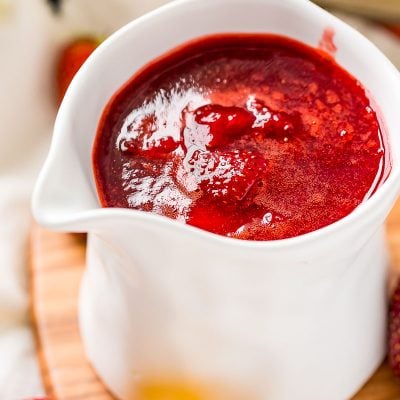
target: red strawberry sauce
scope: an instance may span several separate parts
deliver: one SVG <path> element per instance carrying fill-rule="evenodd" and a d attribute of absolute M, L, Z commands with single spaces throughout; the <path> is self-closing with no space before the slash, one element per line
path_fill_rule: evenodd
<path fill-rule="evenodd" d="M 137 73 L 110 100 L 100 121 L 93 151 L 93 165 L 101 205 L 108 207 L 126 207 L 160 214 L 215 233 L 241 239 L 260 240 L 284 239 L 313 231 L 339 220 L 368 198 L 383 180 L 384 162 L 383 142 L 378 121 L 362 86 L 328 55 L 298 42 L 280 36 L 260 34 L 229 34 L 206 37 L 186 44 L 153 62 Z"/>

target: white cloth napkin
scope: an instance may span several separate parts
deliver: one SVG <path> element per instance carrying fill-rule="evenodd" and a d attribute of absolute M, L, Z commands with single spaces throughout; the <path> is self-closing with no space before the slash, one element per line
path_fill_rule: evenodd
<path fill-rule="evenodd" d="M 31 223 L 30 196 L 36 175 L 45 155 L 50 140 L 52 126 L 56 111 L 54 88 L 54 62 L 61 46 L 71 38 L 87 33 L 104 37 L 129 20 L 168 0 L 69 0 L 64 2 L 62 15 L 54 15 L 45 0 L 0 0 L 0 400 L 14 400 L 44 394 L 35 357 L 34 344 L 28 318 L 27 245 L 29 229 Z M 400 68 L 400 41 L 379 26 L 364 21 L 342 16 L 377 43 Z"/>
<path fill-rule="evenodd" d="M 54 15 L 45 0 L 0 0 L 0 400 L 20 399 L 44 394 L 35 357 L 35 349 L 28 317 L 27 247 L 29 230 L 31 223 L 30 196 L 37 173 L 44 158 L 51 136 L 51 132 L 56 110 L 54 87 L 54 68 L 56 57 L 62 45 L 72 38 L 86 34 L 93 34 L 102 38 L 142 13 L 167 0 L 101 0 L 69 0 L 64 2 L 61 15 Z"/>

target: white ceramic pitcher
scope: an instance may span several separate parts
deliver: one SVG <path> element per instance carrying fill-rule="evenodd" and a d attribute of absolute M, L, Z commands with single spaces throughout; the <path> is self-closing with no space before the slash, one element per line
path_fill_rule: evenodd
<path fill-rule="evenodd" d="M 67 93 L 58 114 L 50 153 L 40 176 L 33 199 L 34 214 L 39 223 L 55 230 L 89 232 L 87 267 L 82 286 L 80 304 L 80 327 L 87 355 L 98 373 L 113 393 L 123 400 L 142 399 L 138 388 L 163 385 L 180 394 L 167 399 L 187 400 L 343 400 L 355 393 L 382 361 L 385 351 L 386 291 L 386 258 L 383 223 L 394 202 L 400 187 L 400 74 L 371 43 L 350 27 L 306 0 L 184 0 L 172 3 L 132 22 L 115 33 L 96 50 L 76 76 Z M 270 32 L 289 36 L 316 47 L 326 27 L 334 29 L 338 62 L 362 82 L 374 103 L 386 132 L 392 167 L 389 177 L 373 196 L 342 220 L 320 230 L 291 239 L 267 242 L 242 241 L 219 236 L 152 214 L 124 209 L 102 209 L 97 198 L 91 163 L 91 151 L 98 121 L 109 98 L 138 69 L 159 55 L 192 38 L 217 32 Z"/>

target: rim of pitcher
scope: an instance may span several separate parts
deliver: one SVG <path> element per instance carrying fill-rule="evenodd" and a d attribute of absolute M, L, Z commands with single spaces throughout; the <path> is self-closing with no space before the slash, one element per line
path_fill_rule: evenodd
<path fill-rule="evenodd" d="M 266 241 L 246 240 L 231 238 L 217 234 L 192 226 L 175 221 L 166 217 L 138 210 L 119 208 L 100 208 L 76 212 L 73 217 L 64 218 L 60 217 L 56 220 L 47 218 L 41 213 L 38 199 L 41 188 L 45 185 L 46 175 L 57 150 L 57 138 L 61 133 L 61 129 L 57 129 L 61 115 L 65 113 L 71 101 L 71 94 L 79 86 L 81 78 L 96 60 L 96 55 L 115 42 L 128 31 L 134 28 L 137 23 L 144 23 L 148 19 L 186 3 L 195 3 L 199 0 L 175 0 L 132 21 L 119 29 L 107 38 L 94 52 L 76 75 L 69 88 L 60 107 L 56 122 L 55 130 L 56 134 L 52 141 L 48 155 L 38 178 L 32 199 L 32 207 L 35 218 L 41 223 L 53 229 L 60 229 L 60 225 L 70 225 L 96 219 L 109 217 L 126 219 L 128 215 L 136 214 L 137 218 L 164 224 L 170 228 L 177 229 L 228 245 L 251 248 L 273 249 L 279 247 L 296 247 L 310 241 L 328 236 L 364 218 L 364 224 L 374 217 L 373 209 L 381 209 L 383 201 L 387 196 L 392 204 L 400 189 L 400 166 L 398 160 L 399 156 L 394 159 L 392 150 L 392 168 L 387 178 L 371 197 L 357 206 L 354 210 L 344 217 L 328 225 L 313 231 L 290 238 Z M 336 24 L 346 31 L 346 35 L 351 35 L 372 47 L 379 56 L 381 63 L 386 63 L 386 67 L 392 70 L 393 81 L 397 73 L 397 82 L 400 89 L 400 73 L 379 49 L 359 32 L 344 22 L 307 0 L 283 0 L 287 3 L 304 7 L 314 7 L 327 17 L 334 20 Z M 218 2 L 227 2 L 227 0 L 218 0 Z M 270 0 L 258 1 L 268 3 Z"/>

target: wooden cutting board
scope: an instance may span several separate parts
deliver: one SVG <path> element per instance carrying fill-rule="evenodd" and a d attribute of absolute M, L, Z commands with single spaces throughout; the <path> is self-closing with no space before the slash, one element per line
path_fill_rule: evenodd
<path fill-rule="evenodd" d="M 112 400 L 113 398 L 91 368 L 85 357 L 78 330 L 77 311 L 77 304 L 79 285 L 85 264 L 85 237 L 80 235 L 53 233 L 34 225 L 32 231 L 30 242 L 30 273 L 32 314 L 37 342 L 37 352 L 45 389 L 52 400 Z M 353 400 L 400 400 L 400 382 L 394 379 L 387 366 L 383 365 Z M 392 261 L 391 266 L 393 274 L 400 270 L 400 203 L 398 201 L 387 222 L 388 235 Z"/>

